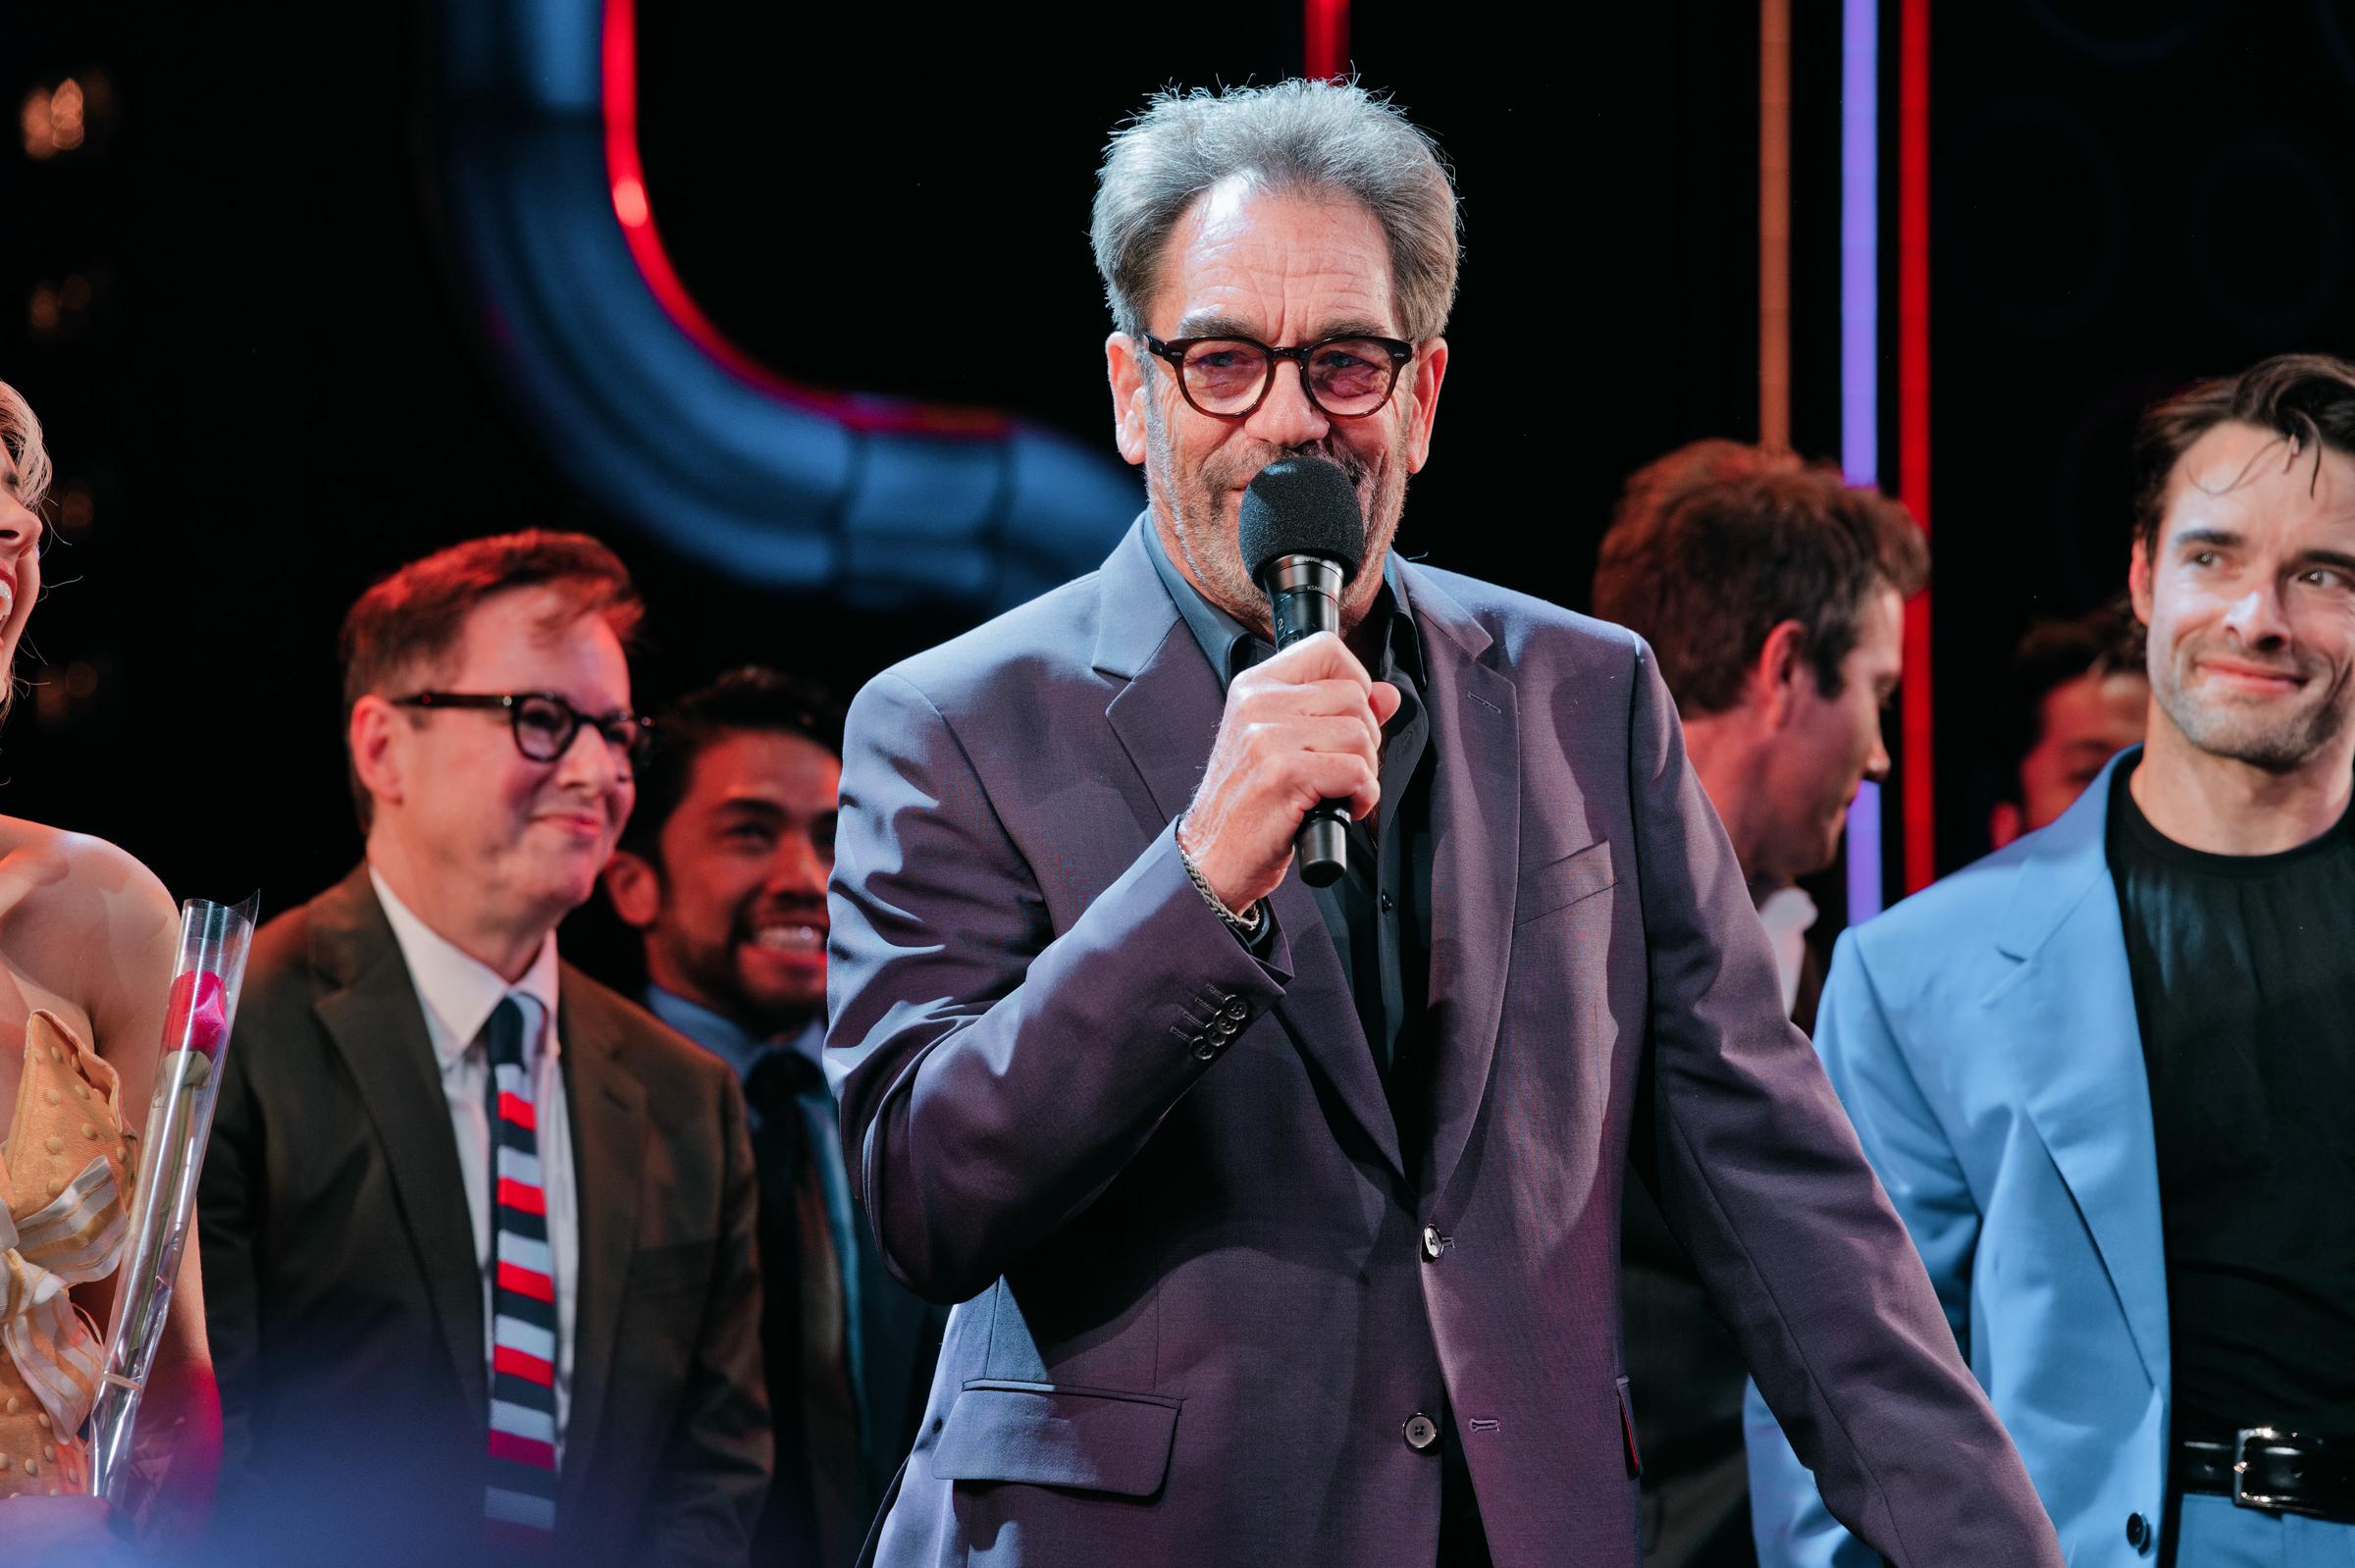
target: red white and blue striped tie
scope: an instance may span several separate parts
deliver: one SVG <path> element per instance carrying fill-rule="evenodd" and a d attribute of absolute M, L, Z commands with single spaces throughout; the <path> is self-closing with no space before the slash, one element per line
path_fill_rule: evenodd
<path fill-rule="evenodd" d="M 486 1505 L 487 1527 L 496 1542 L 543 1554 L 553 1542 L 557 1470 L 554 1382 L 557 1323 L 532 1080 L 525 1045 L 525 1011 L 512 994 L 499 1001 L 483 1032 L 490 1053 L 494 1195 L 493 1350 Z"/>

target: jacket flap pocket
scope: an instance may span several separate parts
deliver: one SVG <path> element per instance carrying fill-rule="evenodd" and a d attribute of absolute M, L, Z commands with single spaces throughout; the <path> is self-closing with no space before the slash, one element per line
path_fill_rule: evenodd
<path fill-rule="evenodd" d="M 1514 921 L 1517 926 L 1548 915 L 1615 885 L 1616 876 L 1608 840 L 1599 840 L 1522 875 L 1517 889 Z"/>
<path fill-rule="evenodd" d="M 971 1482 L 1011 1482 L 1082 1489 L 1143 1498 L 1159 1490 L 1167 1474 L 1179 1401 L 1147 1395 L 1025 1383 L 980 1381 L 967 1384 L 955 1400 L 929 1461 L 938 1479 Z"/>

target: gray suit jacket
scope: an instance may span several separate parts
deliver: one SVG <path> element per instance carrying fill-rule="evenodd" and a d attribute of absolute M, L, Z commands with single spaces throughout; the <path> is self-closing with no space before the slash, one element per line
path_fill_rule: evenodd
<path fill-rule="evenodd" d="M 226 1437 L 218 1562 L 311 1561 L 463 1564 L 480 1558 L 488 1399 L 482 1284 L 449 1116 L 414 986 L 364 868 L 257 933 L 202 1178 L 199 1215 L 209 1337 L 221 1386 Z M 569 1563 L 744 1564 L 767 1480 L 771 1443 L 761 1376 L 755 1178 L 741 1094 L 726 1067 L 567 965 L 559 977 L 558 1017 L 578 1190 L 580 1255 L 571 1405 L 558 1496 L 558 1558 Z"/>
<path fill-rule="evenodd" d="M 1313 895 L 1292 875 L 1272 900 L 1279 929 L 1264 964 L 1235 941 L 1185 877 L 1173 839 L 1223 712 L 1217 682 L 1131 533 L 1101 571 L 877 677 L 852 709 L 833 892 L 832 1036 L 850 1168 L 893 1268 L 954 1312 L 924 1426 L 874 1542 L 884 1564 L 1432 1563 L 1436 1552 L 1441 1465 L 1412 1418 L 1454 1412 L 1497 1563 L 1633 1563 L 1637 1462 L 1618 1321 L 1619 1194 L 1632 1151 L 1839 1515 L 1901 1562 L 2059 1563 L 2050 1531 L 1805 1039 L 1782 1016 L 1772 960 L 1724 834 L 1686 763 L 1673 707 L 1642 644 L 1628 633 L 1465 578 L 1407 565 L 1403 580 L 1423 636 L 1437 759 L 1427 1143 L 1405 1151 Z"/>

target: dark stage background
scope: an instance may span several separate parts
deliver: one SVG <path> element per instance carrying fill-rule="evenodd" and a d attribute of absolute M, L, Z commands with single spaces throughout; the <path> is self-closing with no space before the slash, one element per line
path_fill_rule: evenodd
<path fill-rule="evenodd" d="M 533 524 L 585 528 L 612 540 L 640 574 L 653 610 L 640 695 L 650 701 L 746 657 L 815 670 L 848 687 L 894 656 L 971 624 L 977 605 L 933 601 L 884 612 L 742 587 L 665 543 L 661 516 L 626 516 L 564 477 L 479 331 L 435 178 L 447 147 L 432 10 L 308 8 L 263 13 L 55 5 L 13 9 L 0 74 L 12 114 L 71 76 L 87 94 L 82 144 L 43 158 L 0 148 L 0 377 L 24 388 L 48 426 L 60 473 L 50 583 L 18 673 L 31 683 L 0 738 L 0 810 L 107 835 L 144 857 L 180 894 L 263 895 L 277 912 L 336 878 L 359 853 L 343 788 L 331 640 L 342 607 L 375 575 L 449 540 Z M 2333 4 L 2077 6 L 1996 0 L 1941 9 L 1932 47 L 1935 638 L 1941 866 L 1981 848 L 1974 762 L 2006 652 L 2029 614 L 2080 610 L 2123 584 L 2123 441 L 2135 407 L 2160 390 L 2288 347 L 2350 349 L 2348 146 L 2355 145 L 2355 7 Z M 805 383 L 997 405 L 1109 450 L 1101 307 L 1084 233 L 1094 166 L 1108 128 L 1157 84 L 1271 79 L 1302 68 L 1298 6 L 1202 4 L 1178 12 L 1092 11 L 1081 24 L 901 8 L 650 7 L 640 26 L 646 183 L 672 258 L 704 308 L 750 354 Z M 1620 477 L 1684 439 L 1755 435 L 1756 23 L 1753 7 L 1665 3 L 1607 20 L 1514 21 L 1377 0 L 1352 7 L 1352 57 L 1440 137 L 1461 176 L 1468 248 L 1435 460 L 1408 500 L 1407 549 L 1577 606 Z M 1815 454 L 1837 445 L 1839 9 L 1798 0 L 1794 56 L 1794 437 Z M 1884 20 L 1885 125 L 1894 125 L 1895 7 Z M 1894 151 L 1883 154 L 1884 212 L 1894 213 Z"/>

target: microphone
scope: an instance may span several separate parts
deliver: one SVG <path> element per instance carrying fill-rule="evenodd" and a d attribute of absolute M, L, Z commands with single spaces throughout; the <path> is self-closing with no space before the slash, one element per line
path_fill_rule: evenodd
<path fill-rule="evenodd" d="M 1267 465 L 1249 484 L 1240 502 L 1238 545 L 1250 576 L 1269 594 L 1276 646 L 1280 650 L 1316 632 L 1340 630 L 1339 599 L 1363 560 L 1365 526 L 1354 486 L 1339 465 L 1317 457 L 1285 457 Z M 1296 836 L 1295 851 L 1304 882 L 1320 888 L 1338 880 L 1346 865 L 1346 802 L 1323 801 L 1305 816 Z"/>

